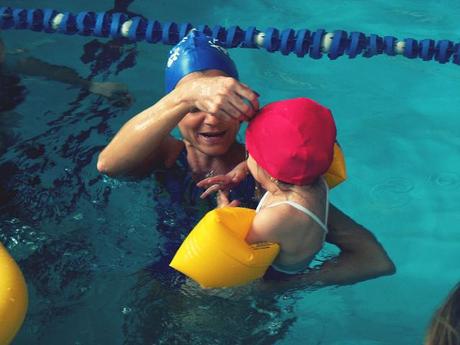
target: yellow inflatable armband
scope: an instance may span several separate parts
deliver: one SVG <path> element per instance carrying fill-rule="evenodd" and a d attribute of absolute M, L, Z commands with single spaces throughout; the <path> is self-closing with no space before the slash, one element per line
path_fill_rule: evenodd
<path fill-rule="evenodd" d="M 205 215 L 190 233 L 179 248 L 170 264 L 170 266 L 191 278 L 205 288 L 230 287 L 245 284 L 263 276 L 266 271 L 279 253 L 279 244 L 265 242 L 250 245 L 245 240 L 256 212 L 251 209 L 235 207 L 225 207 L 210 211 Z"/>
<path fill-rule="evenodd" d="M 8 253 L 4 246 L 0 242 L 0 345 L 6 345 L 10 343 L 20 328 L 24 319 L 27 308 L 28 298 L 26 284 L 23 276 L 19 268 L 13 259 Z"/>
<path fill-rule="evenodd" d="M 336 142 L 334 146 L 333 160 L 327 172 L 323 175 L 328 185 L 331 189 L 338 185 L 346 179 L 346 172 L 345 161 L 344 156 L 339 144 Z"/>

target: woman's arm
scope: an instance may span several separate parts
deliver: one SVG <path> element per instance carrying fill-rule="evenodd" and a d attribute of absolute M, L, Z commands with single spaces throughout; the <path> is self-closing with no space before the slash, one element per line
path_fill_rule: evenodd
<path fill-rule="evenodd" d="M 372 233 L 361 225 L 356 222 L 330 203 L 330 209 L 328 225 L 329 231 L 326 241 L 336 245 L 340 250 L 339 256 L 335 259 L 329 262 L 325 263 L 317 273 L 319 280 L 327 284 L 351 284 L 356 282 L 374 278 L 385 275 L 390 275 L 396 272 L 395 266 L 383 247 Z"/>
<path fill-rule="evenodd" d="M 97 169 L 102 173 L 117 177 L 122 176 L 137 176 L 146 173 L 150 167 L 161 166 L 169 152 L 173 151 L 178 146 L 178 141 L 170 136 L 170 132 L 187 113 L 190 109 L 190 105 L 182 99 L 181 95 L 174 89 L 172 92 L 161 99 L 152 106 L 146 109 L 129 120 L 120 130 L 99 156 L 97 165 Z"/>
<path fill-rule="evenodd" d="M 386 275 L 394 274 L 396 270 L 395 266 L 383 247 L 372 233 L 349 217 L 330 203 L 330 208 L 328 226 L 329 231 L 327 236 L 326 241 L 335 245 L 340 249 L 340 253 L 337 257 L 326 262 L 317 270 L 311 271 L 300 276 L 294 276 L 292 280 L 294 286 L 299 279 L 303 283 L 312 284 L 316 283 L 322 285 L 345 284 L 349 284 Z M 209 188 L 203 193 L 206 197 L 211 193 L 217 190 L 227 190 L 232 184 L 231 182 L 234 171 L 228 174 L 209 178 L 199 182 L 198 186 L 204 188 Z M 243 172 L 244 162 L 234 170 Z M 261 229 L 266 229 L 263 225 Z"/>
<path fill-rule="evenodd" d="M 150 166 L 161 165 L 170 158 L 170 152 L 177 152 L 177 141 L 169 135 L 172 130 L 193 108 L 202 113 L 224 118 L 232 117 L 235 122 L 242 116 L 251 117 L 258 107 L 257 96 L 248 87 L 229 77 L 219 76 L 208 76 L 204 73 L 191 73 L 180 81 L 176 88 L 153 105 L 132 118 L 126 123 L 100 155 L 97 166 L 99 171 L 112 176 L 135 175 L 140 169 Z M 243 102 L 243 97 L 251 101 L 252 107 Z"/>
<path fill-rule="evenodd" d="M 42 60 L 20 53 L 15 54 L 8 54 L 7 60 L 8 66 L 8 70 L 14 73 L 47 78 L 56 81 L 88 89 L 90 88 L 91 82 L 83 78 L 73 69 L 69 67 L 51 64 Z"/>
<path fill-rule="evenodd" d="M 273 288 L 302 288 L 306 285 L 345 285 L 379 277 L 381 276 L 394 274 L 396 270 L 395 266 L 382 246 L 371 232 L 357 223 L 337 208 L 331 204 L 330 209 L 328 226 L 329 230 L 326 240 L 331 243 L 337 245 L 340 250 L 340 254 L 336 257 L 325 262 L 319 269 L 310 271 L 300 275 L 294 276 L 289 280 L 284 281 L 274 284 Z"/>
<path fill-rule="evenodd" d="M 115 102 L 121 106 L 129 106 L 132 100 L 125 84 L 113 82 L 96 82 L 82 78 L 75 70 L 67 66 L 55 65 L 30 56 L 24 53 L 18 53 L 16 54 L 8 54 L 5 59 L 6 69 L 10 73 L 41 77 L 86 89 L 92 93 L 103 96 Z"/>

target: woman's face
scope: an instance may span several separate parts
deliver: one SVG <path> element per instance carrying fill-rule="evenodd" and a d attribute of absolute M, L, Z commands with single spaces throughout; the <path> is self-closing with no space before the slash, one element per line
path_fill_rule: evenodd
<path fill-rule="evenodd" d="M 235 141 L 240 125 L 239 120 L 227 119 L 223 119 L 205 112 L 196 110 L 185 115 L 178 125 L 180 131 L 184 139 L 194 147 L 204 154 L 211 156 L 217 156 L 226 154 Z M 225 73 L 215 70 L 210 70 L 202 73 L 216 76 L 220 75 L 225 76 Z"/>
<path fill-rule="evenodd" d="M 178 126 L 183 138 L 200 151 L 210 156 L 217 156 L 226 154 L 236 139 L 240 124 L 238 120 L 224 120 L 208 113 L 200 111 L 190 112 L 179 122 Z"/>

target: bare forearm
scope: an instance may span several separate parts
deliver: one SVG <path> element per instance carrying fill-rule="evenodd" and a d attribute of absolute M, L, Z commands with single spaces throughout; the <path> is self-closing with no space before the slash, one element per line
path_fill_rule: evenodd
<path fill-rule="evenodd" d="M 326 239 L 329 242 L 337 246 L 341 251 L 338 257 L 326 263 L 317 271 L 313 273 L 318 279 L 326 284 L 351 284 L 357 282 L 395 273 L 395 266 L 383 247 L 372 233 L 367 229 L 359 224 L 332 205 L 330 206 L 329 229 L 329 233 Z"/>
<path fill-rule="evenodd" d="M 274 285 L 280 288 L 300 288 L 311 285 L 345 285 L 379 277 L 381 276 L 394 274 L 396 270 L 395 266 L 383 247 L 371 232 L 359 224 L 331 204 L 328 226 L 329 232 L 326 240 L 335 245 L 340 249 L 340 254 L 336 257 L 327 261 L 317 268 L 301 275 L 294 276 L 290 279 Z"/>
<path fill-rule="evenodd" d="M 145 163 L 156 164 L 161 160 L 161 146 L 163 142 L 169 135 L 172 130 L 188 111 L 188 105 L 182 101 L 173 91 L 155 104 L 135 116 L 125 124 L 109 144 L 102 152 L 99 157 L 98 164 L 98 170 L 113 176 L 119 176 L 128 175 Z"/>
<path fill-rule="evenodd" d="M 271 293 L 284 292 L 287 290 L 295 290 L 304 289 L 307 287 L 321 287 L 335 285 L 348 285 L 375 278 L 386 275 L 390 275 L 394 273 L 394 266 L 378 266 L 373 267 L 360 265 L 360 260 L 366 260 L 369 258 L 358 258 L 357 256 L 342 252 L 339 256 L 326 262 L 319 268 L 279 281 L 271 281 L 267 284 L 264 283 L 262 288 L 266 291 Z"/>
<path fill-rule="evenodd" d="M 46 62 L 33 57 L 24 57 L 17 60 L 17 61 L 11 68 L 16 72 L 20 74 L 26 74 L 26 75 L 43 77 L 52 80 L 88 89 L 92 86 L 90 81 L 83 78 L 73 69 L 65 66 L 55 65 Z"/>
<path fill-rule="evenodd" d="M 392 275 L 395 271 L 394 265 L 389 259 L 381 260 L 374 258 L 370 258 L 364 255 L 360 256 L 359 253 L 346 253 L 342 252 L 340 255 L 326 262 L 320 267 L 318 269 L 307 272 L 302 279 L 311 284 L 326 285 L 345 285 L 352 284 L 386 275 Z"/>

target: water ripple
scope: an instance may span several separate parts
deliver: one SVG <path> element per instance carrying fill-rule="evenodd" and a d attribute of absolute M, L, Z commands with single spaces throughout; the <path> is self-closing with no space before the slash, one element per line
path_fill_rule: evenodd
<path fill-rule="evenodd" d="M 402 178 L 392 178 L 378 184 L 371 188 L 370 192 L 370 196 L 373 204 L 386 209 L 390 209 L 402 207 L 408 204 L 412 200 L 410 193 L 415 187 L 413 182 L 408 179 Z"/>
<path fill-rule="evenodd" d="M 442 188 L 449 189 L 456 189 L 460 187 L 460 175 L 459 173 L 451 172 L 440 172 L 429 176 L 429 180 L 432 184 L 433 183 Z"/>

